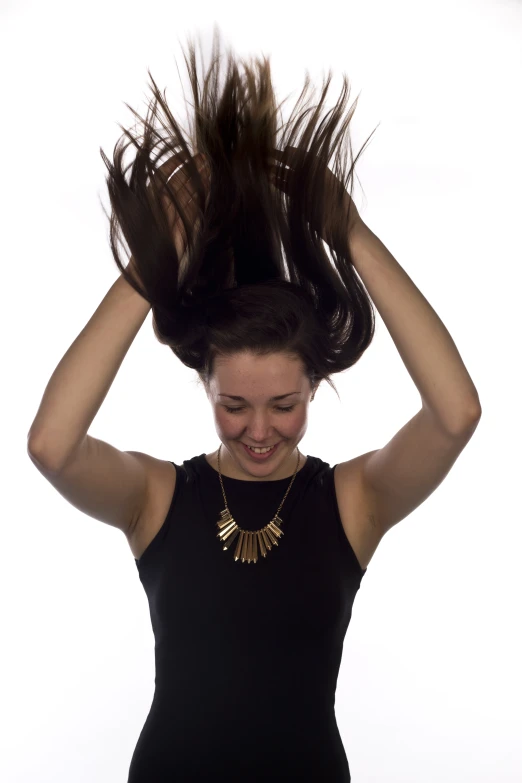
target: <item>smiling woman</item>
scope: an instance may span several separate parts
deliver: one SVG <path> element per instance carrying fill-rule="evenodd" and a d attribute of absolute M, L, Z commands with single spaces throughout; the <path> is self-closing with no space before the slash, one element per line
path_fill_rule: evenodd
<path fill-rule="evenodd" d="M 336 105 L 321 118 L 330 77 L 315 107 L 306 105 L 281 124 L 267 57 L 249 65 L 230 56 L 224 84 L 220 86 L 219 49 L 200 85 L 192 44 L 187 62 L 194 101 L 190 139 L 179 126 L 157 84 L 141 133 L 124 130 L 111 162 L 103 153 L 111 204 L 110 245 L 120 276 L 51 375 L 29 435 L 29 454 L 40 472 L 75 508 L 125 533 L 148 601 L 155 640 L 155 695 L 130 762 L 128 783 L 296 781 L 303 783 L 350 783 L 350 770 L 335 716 L 336 688 L 344 642 L 358 589 L 384 533 L 418 507 L 444 479 L 471 436 L 481 414 L 476 391 L 444 324 L 383 244 L 362 222 L 347 190 L 353 183 L 349 128 L 354 109 L 345 114 L 348 80 Z M 176 463 L 136 451 L 123 452 L 87 432 L 150 308 L 155 336 L 187 367 L 195 371 L 212 408 L 219 448 Z M 336 391 L 331 377 L 354 366 L 372 343 L 376 306 L 422 398 L 422 408 L 384 446 L 334 465 L 298 449 L 307 429 L 309 404 L 323 380 Z M 132 258 L 125 268 L 118 244 L 126 244 Z M 129 167 L 122 162 L 129 144 L 137 153 Z"/>
<path fill-rule="evenodd" d="M 132 251 L 141 283 L 138 292 L 152 304 L 154 333 L 185 366 L 195 370 L 212 408 L 220 448 L 175 465 L 175 476 L 161 468 L 149 474 L 148 499 L 134 528 L 138 570 L 150 601 L 156 638 L 178 640 L 159 649 L 155 700 L 132 759 L 129 783 L 183 776 L 203 781 L 274 779 L 275 769 L 281 780 L 347 783 L 351 775 L 334 716 L 335 686 L 341 649 L 355 595 L 365 571 L 353 549 L 337 504 L 333 469 L 321 459 L 301 454 L 299 444 L 306 432 L 309 403 L 323 380 L 336 391 L 331 376 L 354 366 L 374 339 L 374 307 L 351 262 L 349 231 L 357 211 L 345 193 L 353 172 L 341 158 L 350 119 L 343 118 L 348 87 L 325 121 L 306 107 L 278 133 L 277 110 L 268 61 L 257 62 L 257 72 L 244 62 L 245 79 L 231 56 L 223 91 L 218 95 L 219 51 L 214 57 L 201 92 L 191 45 L 190 79 L 195 101 L 193 146 L 205 161 L 204 174 L 188 167 L 195 216 L 187 217 L 174 189 L 152 176 L 153 208 L 144 196 L 144 173 L 153 171 L 160 157 L 188 149 L 180 129 L 154 84 L 155 100 L 161 105 L 170 133 L 153 158 L 150 153 L 158 137 L 147 118 L 128 185 L 121 166 L 122 150 L 118 151 L 109 176 L 114 232 L 121 229 Z M 365 514 L 358 484 L 351 482 L 350 525 L 359 525 Z M 172 214 L 180 215 L 184 241 L 183 265 L 173 228 Z M 335 180 L 324 179 L 334 136 L 337 140 Z M 262 684 L 252 674 L 263 670 L 271 658 L 278 666 Z M 369 548 L 378 544 L 374 529 L 368 527 L 373 542 L 357 547 L 370 560 Z M 271 447 L 265 454 L 255 454 L 255 447 Z M 235 752 L 226 752 L 232 735 Z M 331 247 L 332 258 L 325 251 L 323 240 Z M 127 272 L 114 253 L 124 278 Z"/>

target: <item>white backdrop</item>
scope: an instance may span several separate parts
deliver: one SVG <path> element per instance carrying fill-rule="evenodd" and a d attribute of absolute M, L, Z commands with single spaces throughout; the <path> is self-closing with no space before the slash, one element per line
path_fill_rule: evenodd
<path fill-rule="evenodd" d="M 210 52 L 214 21 L 237 55 L 270 54 L 278 100 L 292 92 L 291 107 L 301 91 L 306 69 L 319 90 L 323 73 L 333 68 L 328 109 L 339 96 L 342 71 L 352 80 L 351 103 L 362 90 L 352 127 L 354 153 L 380 121 L 380 125 L 358 164 L 354 197 L 362 217 L 396 257 L 446 324 L 478 389 L 483 413 L 477 431 L 444 482 L 426 502 L 385 536 L 372 560 L 355 601 L 338 682 L 336 712 L 354 783 L 518 783 L 522 780 L 521 649 L 520 377 L 521 155 L 522 4 L 514 1 L 420 3 L 373 0 L 311 4 L 264 2 L 176 3 L 93 0 L 87 5 L 58 1 L 3 0 L 0 10 L 2 198 L 2 356 L 3 512 L 1 718 L 0 778 L 7 783 L 125 783 L 132 753 L 148 711 L 154 690 L 154 645 L 146 597 L 124 534 L 75 510 L 37 471 L 26 453 L 26 436 L 52 371 L 119 275 L 108 246 L 108 225 L 99 201 L 108 205 L 100 146 L 108 153 L 132 118 L 124 103 L 144 109 L 148 66 L 173 107 L 184 105 L 176 63 L 186 76 L 179 42 L 200 31 Z M 123 450 L 138 450 L 178 463 L 219 446 L 208 401 L 195 376 L 153 337 L 150 312 L 89 431 Z M 334 378 L 342 400 L 324 383 L 316 396 L 301 450 L 333 464 L 384 445 L 420 407 L 419 395 L 378 313 L 376 337 L 354 370 Z"/>

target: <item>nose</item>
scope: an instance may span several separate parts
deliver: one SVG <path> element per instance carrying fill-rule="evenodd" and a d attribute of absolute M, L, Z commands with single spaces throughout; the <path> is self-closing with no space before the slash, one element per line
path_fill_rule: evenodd
<path fill-rule="evenodd" d="M 245 431 L 242 439 L 250 445 L 259 444 L 272 444 L 280 440 L 279 436 L 269 429 L 271 428 L 261 421 L 257 423 L 254 423 L 247 429 Z"/>
<path fill-rule="evenodd" d="M 279 441 L 280 437 L 275 434 L 271 434 L 265 431 L 253 431 L 249 432 L 245 432 L 244 436 L 241 439 L 249 445 L 257 445 L 261 446 L 269 444 L 272 445 Z"/>

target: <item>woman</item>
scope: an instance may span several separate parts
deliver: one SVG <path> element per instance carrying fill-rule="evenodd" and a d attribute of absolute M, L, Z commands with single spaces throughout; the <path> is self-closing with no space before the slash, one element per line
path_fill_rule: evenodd
<path fill-rule="evenodd" d="M 479 396 L 449 334 L 432 308 L 385 246 L 362 221 L 346 188 L 355 163 L 346 178 L 336 135 L 336 174 L 328 169 L 333 136 L 344 112 L 346 89 L 328 119 L 317 126 L 329 79 L 315 113 L 289 120 L 279 140 L 269 62 L 258 63 L 258 79 L 247 64 L 243 80 L 233 60 L 220 94 L 212 63 L 200 97 L 192 44 L 190 74 L 195 99 L 193 155 L 154 82 L 154 104 L 140 141 L 126 131 L 137 151 L 128 182 L 122 162 L 126 144 L 116 146 L 107 181 L 111 202 L 111 248 L 121 275 L 52 374 L 29 434 L 29 452 L 36 466 L 66 499 L 86 513 L 125 532 L 149 601 L 155 638 L 156 682 L 154 699 L 131 760 L 128 783 L 159 783 L 163 781 L 350 781 L 350 769 L 334 716 L 335 689 L 344 640 L 356 592 L 382 536 L 426 499 L 443 480 L 475 430 L 480 416 Z M 155 334 L 202 382 L 214 414 L 220 448 L 177 464 L 138 452 L 122 452 L 87 432 L 150 308 Z M 422 409 L 383 447 L 332 467 L 319 457 L 301 455 L 298 446 L 307 429 L 308 406 L 321 382 L 354 365 L 371 344 L 376 305 L 421 396 Z M 125 268 L 116 245 L 121 232 L 131 251 L 131 263 Z M 164 140 L 154 127 L 158 102 L 164 112 Z"/>

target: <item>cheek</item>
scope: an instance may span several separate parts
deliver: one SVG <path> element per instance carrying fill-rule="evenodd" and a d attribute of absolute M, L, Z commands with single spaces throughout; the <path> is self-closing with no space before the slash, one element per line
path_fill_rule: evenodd
<path fill-rule="evenodd" d="M 294 414 L 289 414 L 289 418 L 291 418 L 291 424 L 289 421 L 288 428 L 290 432 L 294 435 L 302 434 L 302 431 L 306 428 L 307 422 L 307 413 L 305 409 L 302 409 Z"/>
<path fill-rule="evenodd" d="M 235 433 L 240 430 L 239 422 L 234 419 L 234 414 L 228 414 L 221 409 L 215 412 L 215 420 L 218 431 L 224 435 L 229 437 L 233 437 Z"/>

